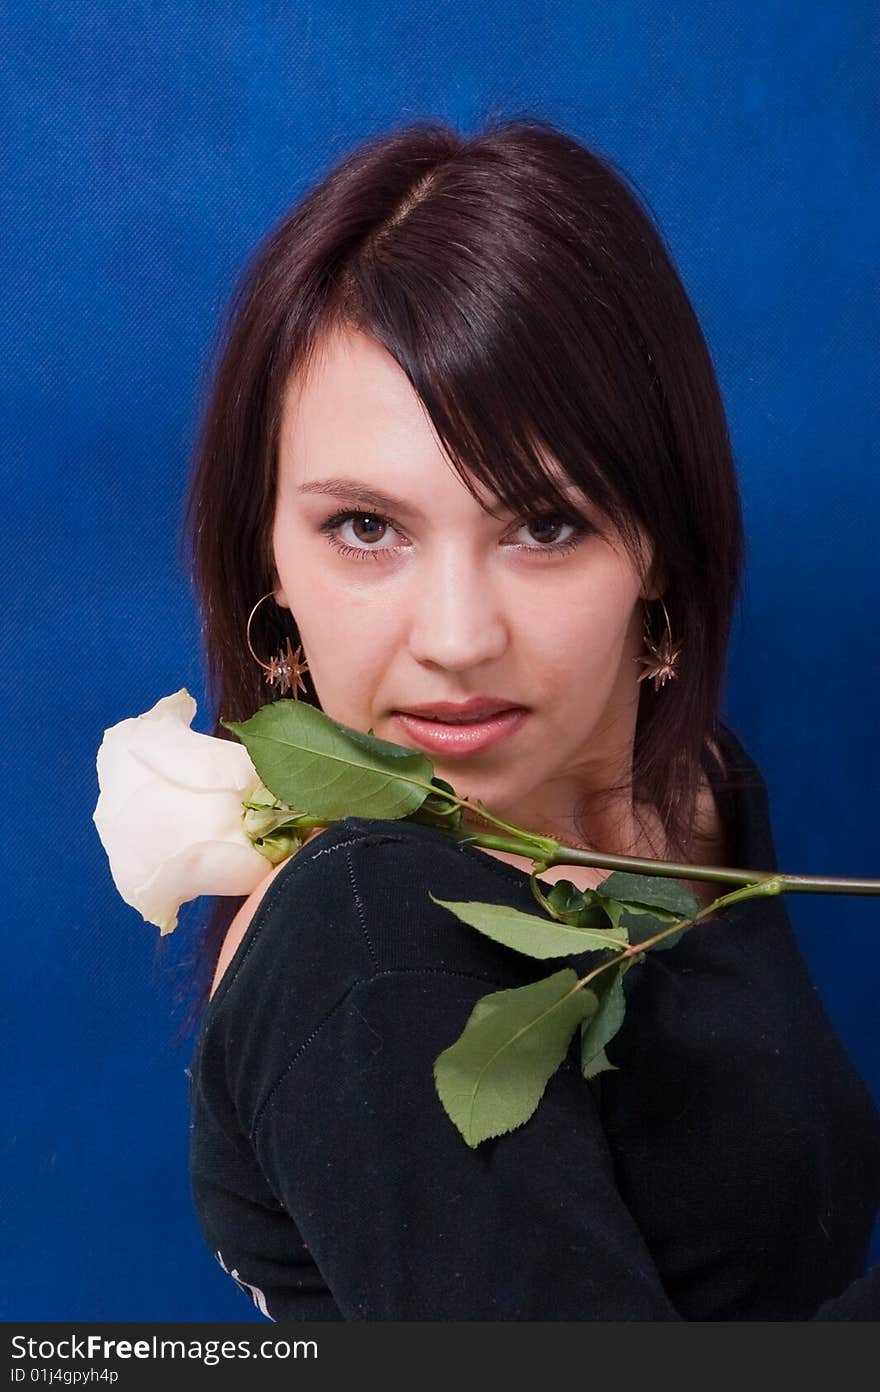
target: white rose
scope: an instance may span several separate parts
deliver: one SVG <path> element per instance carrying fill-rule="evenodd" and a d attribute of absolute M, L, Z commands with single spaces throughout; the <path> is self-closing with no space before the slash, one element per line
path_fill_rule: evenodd
<path fill-rule="evenodd" d="M 256 850 L 244 832 L 242 804 L 261 783 L 244 744 L 198 733 L 189 728 L 198 705 L 184 687 L 138 717 L 126 719 L 106 730 L 96 759 L 100 793 L 93 818 L 110 863 L 112 878 L 122 898 L 165 935 L 175 930 L 179 905 L 202 895 L 248 895 L 270 871 L 266 858 Z"/>

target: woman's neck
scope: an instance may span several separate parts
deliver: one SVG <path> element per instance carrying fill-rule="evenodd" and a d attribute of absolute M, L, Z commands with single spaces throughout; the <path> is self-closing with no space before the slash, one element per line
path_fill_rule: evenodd
<path fill-rule="evenodd" d="M 635 808 L 630 804 L 628 811 L 618 817 L 614 825 L 617 833 L 604 839 L 604 846 L 598 840 L 587 846 L 574 838 L 562 843 L 593 850 L 604 849 L 609 853 L 659 860 L 671 859 L 662 822 L 655 808 L 643 803 Z M 728 864 L 724 825 L 711 785 L 704 776 L 698 793 L 695 820 L 694 849 L 687 863 L 715 866 Z M 560 865 L 542 872 L 541 879 L 552 884 L 564 878 L 582 889 L 594 889 L 610 874 L 606 868 Z M 700 907 L 704 907 L 717 896 L 717 886 L 707 881 L 681 880 L 694 895 Z M 530 873 L 534 864 L 526 857 L 480 846 L 485 853 Z M 512 824 L 519 825 L 513 817 Z"/>

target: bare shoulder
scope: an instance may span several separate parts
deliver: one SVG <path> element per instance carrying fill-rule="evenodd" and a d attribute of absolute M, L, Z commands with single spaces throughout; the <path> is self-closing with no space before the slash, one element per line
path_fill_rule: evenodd
<path fill-rule="evenodd" d="M 250 924 L 258 906 L 275 877 L 288 864 L 286 860 L 271 869 L 265 878 L 256 886 L 237 911 L 226 933 L 219 955 L 209 998 L 213 996 L 228 966 L 235 954 Z"/>
<path fill-rule="evenodd" d="M 209 995 L 209 999 L 213 997 L 227 968 L 246 933 L 256 911 L 273 881 L 289 862 L 287 858 L 277 865 L 271 868 L 238 909 L 226 933 L 218 958 L 214 976 Z M 321 832 L 322 828 L 318 828 L 302 841 L 304 845 Z"/>

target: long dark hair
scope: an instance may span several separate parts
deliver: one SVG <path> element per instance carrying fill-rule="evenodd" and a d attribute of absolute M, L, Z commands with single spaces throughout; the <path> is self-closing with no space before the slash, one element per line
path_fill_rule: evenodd
<path fill-rule="evenodd" d="M 612 521 L 641 575 L 638 530 L 651 538 L 674 641 L 682 645 L 679 678 L 655 691 L 651 680 L 641 682 L 632 774 L 632 796 L 657 808 L 671 859 L 691 860 L 696 802 L 709 743 L 716 741 L 729 635 L 745 558 L 741 507 L 725 415 L 710 353 L 669 251 L 625 173 L 547 121 L 528 116 L 493 120 L 467 138 L 438 121 L 423 120 L 364 141 L 333 168 L 263 240 L 241 275 L 207 365 L 181 542 L 200 610 L 209 699 L 216 737 L 231 738 L 218 719 L 243 720 L 273 697 L 245 645 L 246 622 L 256 599 L 278 585 L 271 544 L 282 398 L 292 373 L 306 370 L 323 336 L 337 327 L 359 329 L 383 346 L 406 373 L 465 486 L 475 479 L 522 516 L 545 506 L 571 516 L 571 501 L 554 486 L 548 455 Z M 187 1026 L 197 1019 L 207 999 L 223 937 L 244 897 L 215 899 L 196 949 L 196 991 Z M 289 611 L 265 602 L 253 620 L 252 639 L 261 656 L 300 641 Z M 310 682 L 300 699 L 319 704 Z M 658 603 L 657 638 L 666 625 Z"/>

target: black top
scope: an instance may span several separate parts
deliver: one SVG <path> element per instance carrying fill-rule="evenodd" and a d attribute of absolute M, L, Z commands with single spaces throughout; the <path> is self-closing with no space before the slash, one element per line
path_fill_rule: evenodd
<path fill-rule="evenodd" d="M 880 1196 L 880 1116 L 830 1024 L 801 954 L 782 897 L 748 901 L 689 932 L 669 951 L 651 952 L 624 977 L 627 1017 L 606 1051 L 615 1068 L 585 1082 L 577 1064 L 578 1035 L 527 1124 L 471 1149 L 446 1115 L 434 1088 L 433 1060 L 460 1035 L 477 999 L 494 990 L 524 985 L 584 958 L 531 959 L 492 941 L 428 898 L 490 900 L 539 914 L 526 872 L 419 823 L 348 817 L 302 847 L 274 878 L 203 1017 L 191 1065 L 191 1184 L 199 1224 L 215 1257 L 272 1320 L 855 1320 L 880 1318 L 880 1266 L 861 1279 Z M 722 724 L 720 745 L 727 761 L 750 776 L 746 790 L 727 793 L 712 776 L 734 866 L 777 870 L 765 781 L 738 739 Z"/>

